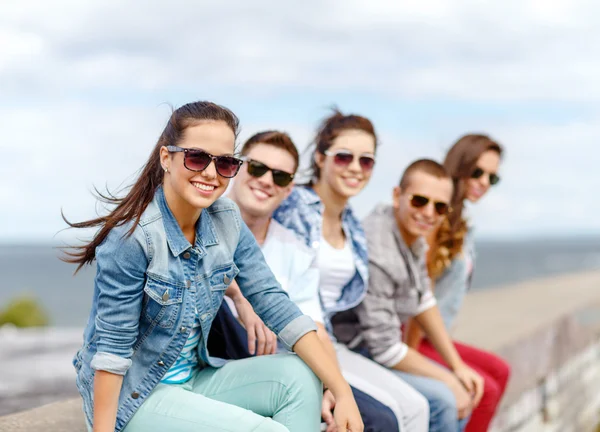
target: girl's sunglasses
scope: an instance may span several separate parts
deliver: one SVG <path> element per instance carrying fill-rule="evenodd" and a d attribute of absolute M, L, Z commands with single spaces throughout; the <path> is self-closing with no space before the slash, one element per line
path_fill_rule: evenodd
<path fill-rule="evenodd" d="M 341 167 L 346 167 L 350 165 L 354 159 L 355 155 L 351 152 L 346 150 L 333 151 L 327 150 L 323 153 L 328 156 L 332 156 L 335 164 Z M 363 154 L 358 157 L 359 163 L 363 171 L 367 172 L 372 170 L 374 166 L 375 162 L 375 158 L 372 156 Z"/>
<path fill-rule="evenodd" d="M 191 171 L 200 172 L 205 170 L 213 160 L 217 172 L 221 177 L 230 178 L 235 177 L 239 170 L 243 162 L 243 161 L 232 156 L 214 156 L 204 150 L 193 148 L 183 148 L 176 146 L 165 146 L 169 152 L 184 152 L 184 164 L 185 168 Z"/>
<path fill-rule="evenodd" d="M 295 175 L 281 170 L 273 169 L 263 163 L 251 159 L 241 158 L 247 162 L 247 170 L 250 175 L 254 177 L 259 178 L 266 174 L 270 170 L 272 174 L 273 181 L 277 186 L 284 187 L 290 184 Z"/>
<path fill-rule="evenodd" d="M 415 208 L 422 208 L 426 206 L 431 200 L 430 198 L 420 195 L 410 195 L 409 198 L 411 205 Z M 448 214 L 452 210 L 448 203 L 438 201 L 433 203 L 434 207 L 437 214 L 441 216 Z"/>
<path fill-rule="evenodd" d="M 475 179 L 479 179 L 482 175 L 487 174 L 484 170 L 478 167 L 471 173 L 471 178 Z M 500 181 L 500 177 L 495 173 L 487 173 L 488 175 L 489 177 L 489 181 L 490 185 L 495 185 Z"/>

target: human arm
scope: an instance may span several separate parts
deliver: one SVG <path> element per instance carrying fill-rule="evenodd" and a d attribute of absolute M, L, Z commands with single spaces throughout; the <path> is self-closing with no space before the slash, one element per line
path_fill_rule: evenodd
<path fill-rule="evenodd" d="M 436 306 L 425 311 L 418 315 L 415 319 L 423 329 L 429 340 L 444 359 L 460 382 L 470 393 L 473 399 L 474 406 L 477 406 L 480 401 L 483 394 L 483 380 L 481 376 L 471 368 L 464 363 L 457 351 L 444 325 L 440 312 Z"/>
<path fill-rule="evenodd" d="M 243 295 L 235 279 L 224 293 L 233 300 L 240 321 L 246 330 L 248 337 L 248 348 L 251 355 L 257 354 L 257 356 L 273 354 L 277 353 L 277 336 L 269 329 L 255 312 L 251 305 Z"/>
<path fill-rule="evenodd" d="M 125 236 L 126 228 L 120 227 L 112 230 L 104 241 L 96 250 L 96 264 L 97 272 L 95 280 L 98 306 L 95 321 L 97 351 L 91 362 L 91 367 L 95 370 L 94 385 L 94 432 L 114 431 L 118 406 L 119 396 L 124 376 L 131 365 L 131 357 L 133 353 L 133 346 L 137 337 L 141 311 L 147 259 L 144 251 L 145 237 L 142 232 L 136 231 L 129 237 Z"/>
<path fill-rule="evenodd" d="M 408 347 L 418 351 L 420 345 L 424 336 L 424 334 L 421 328 L 417 322 L 411 317 L 404 325 L 405 341 Z"/>

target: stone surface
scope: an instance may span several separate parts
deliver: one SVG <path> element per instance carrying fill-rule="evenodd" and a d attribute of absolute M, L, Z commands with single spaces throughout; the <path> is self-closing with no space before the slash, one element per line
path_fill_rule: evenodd
<path fill-rule="evenodd" d="M 23 412 L 0 418 L 0 432 L 86 432 L 86 428 L 81 406 L 81 400 L 78 398 L 42 406 L 33 410 Z"/>

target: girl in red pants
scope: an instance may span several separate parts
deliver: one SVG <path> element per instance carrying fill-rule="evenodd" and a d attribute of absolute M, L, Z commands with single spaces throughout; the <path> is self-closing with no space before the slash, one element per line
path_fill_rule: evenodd
<path fill-rule="evenodd" d="M 428 266 L 438 305 L 447 329 L 451 330 L 465 295 L 469 287 L 474 267 L 475 255 L 472 232 L 464 217 L 463 210 L 465 202 L 475 203 L 486 194 L 490 187 L 499 182 L 498 170 L 502 153 L 502 147 L 485 135 L 470 134 L 462 137 L 454 144 L 447 154 L 444 163 L 445 168 L 454 180 L 455 189 L 452 204 L 453 210 L 439 230 L 428 239 L 430 246 Z M 485 381 L 483 399 L 473 412 L 465 432 L 486 432 L 495 413 L 506 387 L 510 373 L 510 367 L 505 361 L 493 354 L 470 346 L 455 342 L 456 347 L 462 359 L 471 367 L 481 374 Z M 422 354 L 443 365 L 443 360 L 428 340 L 423 340 L 418 326 L 410 325 L 407 334 L 407 344 L 419 350 Z"/>

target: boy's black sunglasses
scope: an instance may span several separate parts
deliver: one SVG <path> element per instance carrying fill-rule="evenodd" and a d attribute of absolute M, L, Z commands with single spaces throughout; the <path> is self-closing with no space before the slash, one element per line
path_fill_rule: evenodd
<path fill-rule="evenodd" d="M 243 161 L 247 162 L 247 169 L 249 174 L 254 177 L 259 178 L 266 174 L 270 170 L 272 174 L 273 181 L 277 186 L 284 187 L 290 184 L 294 177 L 294 174 L 289 173 L 285 171 L 274 169 L 261 162 L 247 158 L 243 157 L 242 158 Z"/>

